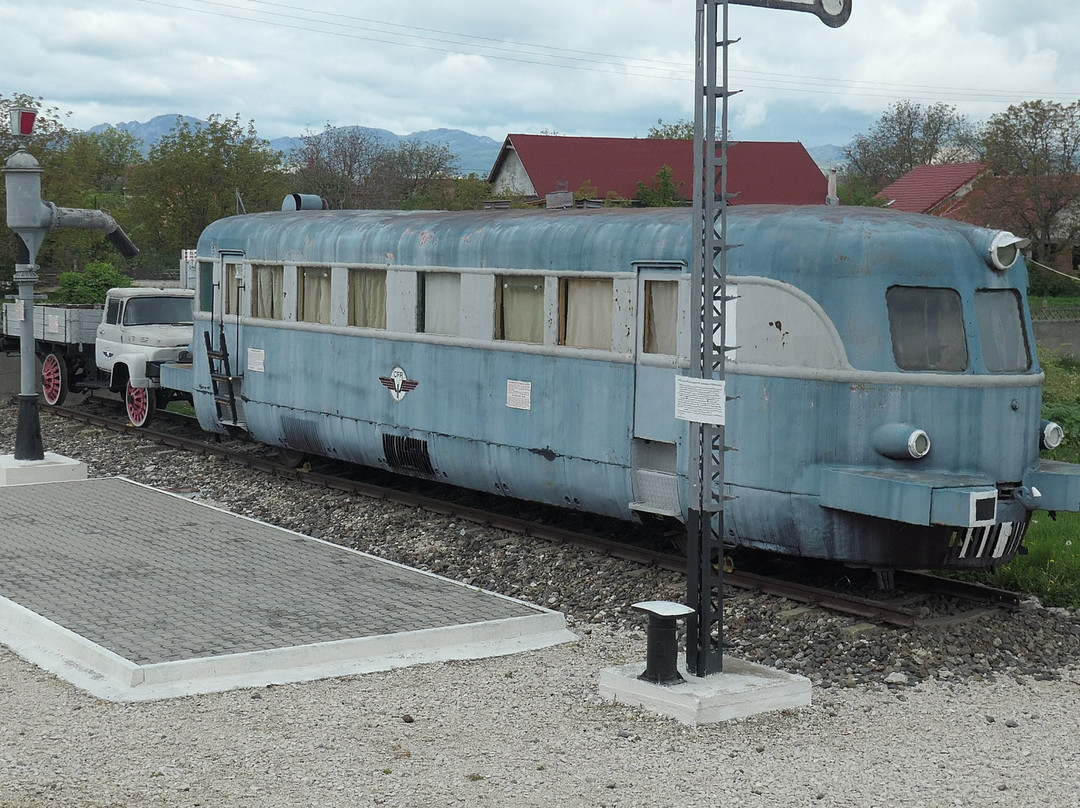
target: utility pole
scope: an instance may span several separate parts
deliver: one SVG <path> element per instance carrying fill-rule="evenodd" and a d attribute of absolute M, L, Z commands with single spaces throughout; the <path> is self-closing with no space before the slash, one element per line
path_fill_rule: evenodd
<path fill-rule="evenodd" d="M 676 417 L 690 422 L 691 458 L 697 464 L 698 478 L 691 480 L 691 499 L 687 522 L 687 605 L 695 611 L 687 619 L 687 670 L 700 678 L 723 670 L 723 615 L 724 462 L 727 397 L 726 382 L 726 352 L 734 348 L 727 326 L 727 252 L 736 246 L 727 242 L 727 207 L 731 198 L 727 189 L 728 101 L 736 92 L 729 89 L 728 54 L 730 45 L 728 11 L 731 4 L 814 13 L 829 27 L 841 27 L 850 16 L 852 0 L 697 0 L 696 13 L 694 176 L 694 208 L 695 248 L 690 287 L 696 306 L 691 326 L 690 371 L 686 377 L 676 377 Z"/>

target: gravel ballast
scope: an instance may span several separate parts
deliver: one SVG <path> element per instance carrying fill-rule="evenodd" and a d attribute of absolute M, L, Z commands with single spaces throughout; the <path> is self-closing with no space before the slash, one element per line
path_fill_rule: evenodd
<path fill-rule="evenodd" d="M 727 603 L 725 623 L 735 656 L 803 674 L 815 684 L 812 707 L 696 728 L 600 699 L 596 685 L 601 668 L 645 659 L 643 620 L 628 604 L 644 599 L 683 599 L 680 577 L 395 505 L 271 478 L 224 463 L 42 415 L 45 449 L 85 460 L 92 476 L 119 475 L 167 489 L 190 492 L 196 500 L 564 611 L 579 643 L 502 658 L 421 666 L 375 674 L 137 704 L 100 702 L 0 647 L 0 808 L 51 806 L 475 806 L 1080 806 L 1080 752 L 1075 741 L 1080 700 L 1080 621 L 1073 612 L 1029 606 L 1017 613 L 995 612 L 957 624 L 913 629 L 884 628 L 766 596 L 738 594 Z M 15 409 L 0 407 L 0 448 L 13 445 Z"/>

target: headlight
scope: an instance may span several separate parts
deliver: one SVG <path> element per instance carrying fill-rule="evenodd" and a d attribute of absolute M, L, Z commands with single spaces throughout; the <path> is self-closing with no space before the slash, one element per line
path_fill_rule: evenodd
<path fill-rule="evenodd" d="M 931 446 L 930 438 L 924 430 L 907 424 L 887 424 L 875 430 L 872 437 L 873 446 L 878 453 L 890 458 L 900 460 L 921 459 L 929 453 Z"/>
<path fill-rule="evenodd" d="M 996 234 L 990 244 L 990 263 L 998 270 L 1005 271 L 1014 265 L 1020 253 L 1020 249 L 1028 244 L 1029 240 L 1018 237 L 1011 233 L 1002 231 Z"/>
<path fill-rule="evenodd" d="M 1064 439 L 1064 432 L 1061 426 L 1054 422 L 1046 420 L 1041 421 L 1040 438 L 1040 448 L 1044 450 L 1054 449 L 1061 445 Z"/>

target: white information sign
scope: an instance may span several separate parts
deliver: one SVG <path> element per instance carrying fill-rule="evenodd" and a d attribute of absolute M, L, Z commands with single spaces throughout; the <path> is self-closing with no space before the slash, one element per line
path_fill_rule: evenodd
<path fill-rule="evenodd" d="M 46 319 L 46 326 L 48 332 L 55 333 L 60 333 L 60 317 L 56 314 L 49 314 Z"/>
<path fill-rule="evenodd" d="M 677 419 L 698 423 L 724 425 L 726 413 L 726 382 L 719 380 L 703 379 L 675 376 L 675 413 Z"/>
<path fill-rule="evenodd" d="M 14 305 L 13 314 L 13 320 L 19 322 L 25 321 L 25 300 L 16 300 Z"/>
<path fill-rule="evenodd" d="M 506 406 L 512 408 L 526 410 L 531 410 L 531 382 L 515 380 L 507 380 L 507 389 Z"/>
<path fill-rule="evenodd" d="M 262 349 L 248 348 L 247 355 L 247 370 L 254 372 L 265 372 L 265 351 Z"/>

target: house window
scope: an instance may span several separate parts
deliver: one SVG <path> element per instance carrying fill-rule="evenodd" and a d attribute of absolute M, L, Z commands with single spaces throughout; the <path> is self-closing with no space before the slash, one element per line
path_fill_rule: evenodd
<path fill-rule="evenodd" d="M 304 322 L 328 324 L 330 321 L 331 273 L 328 267 L 298 267 L 297 300 L 297 320 Z"/>
<path fill-rule="evenodd" d="M 420 273 L 418 277 L 418 313 L 417 332 L 424 333 L 457 336 L 460 332 L 460 275 L 451 273 Z"/>
<path fill-rule="evenodd" d="M 887 291 L 887 304 L 894 357 L 899 369 L 916 371 L 960 372 L 968 367 L 968 355 L 961 298 L 955 289 L 895 286 Z"/>
<path fill-rule="evenodd" d="M 349 270 L 349 325 L 361 327 L 386 329 L 386 271 L 378 269 L 357 268 Z"/>
<path fill-rule="evenodd" d="M 613 285 L 611 279 L 560 279 L 560 344 L 572 347 L 611 350 L 612 344 Z"/>
<path fill-rule="evenodd" d="M 500 340 L 539 344 L 543 342 L 544 324 L 544 279 L 540 276 L 508 276 L 496 276 L 496 284 L 495 339 Z"/>
<path fill-rule="evenodd" d="M 991 372 L 1026 372 L 1031 366 L 1030 348 L 1026 338 L 1022 315 L 1020 294 L 1014 289 L 986 290 L 977 290 L 975 298 L 976 316 L 984 362 L 987 370 Z"/>
<path fill-rule="evenodd" d="M 252 265 L 252 316 L 258 318 L 279 320 L 283 318 L 284 292 L 284 276 L 283 265 Z"/>
<path fill-rule="evenodd" d="M 671 355 L 677 355 L 678 281 L 668 281 L 646 280 L 644 284 L 645 301 L 644 306 L 644 338 L 643 349 L 645 353 Z"/>

